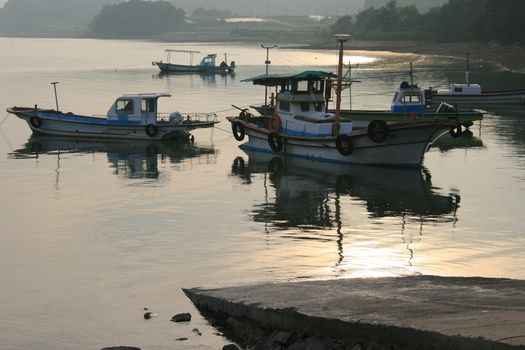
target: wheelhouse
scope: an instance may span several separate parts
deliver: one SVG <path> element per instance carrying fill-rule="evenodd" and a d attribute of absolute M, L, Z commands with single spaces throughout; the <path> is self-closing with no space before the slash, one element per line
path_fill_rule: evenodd
<path fill-rule="evenodd" d="M 131 121 L 137 121 L 144 125 L 151 124 L 155 125 L 157 123 L 158 115 L 158 99 L 161 97 L 169 97 L 172 95 L 165 93 L 154 93 L 150 94 L 127 94 L 120 97 L 116 100 L 107 113 L 108 120 Z"/>

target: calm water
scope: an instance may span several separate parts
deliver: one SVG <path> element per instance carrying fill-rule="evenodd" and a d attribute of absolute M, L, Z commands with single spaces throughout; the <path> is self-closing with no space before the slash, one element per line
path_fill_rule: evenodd
<path fill-rule="evenodd" d="M 490 111 L 481 125 L 475 125 L 469 138 L 443 141 L 427 153 L 422 170 L 353 167 L 344 169 L 269 159 L 240 151 L 225 120 L 214 130 L 197 130 L 195 146 L 177 143 L 83 141 L 31 136 L 28 126 L 18 118 L 0 116 L 0 189 L 0 278 L 2 282 L 0 309 L 0 342 L 2 349 L 95 349 L 115 345 L 132 345 L 148 349 L 218 349 L 226 342 L 195 310 L 181 292 L 182 287 L 232 285 L 271 281 L 421 274 L 525 278 L 525 226 L 523 219 L 525 184 L 525 114 L 523 108 Z M 160 76 L 150 62 L 162 58 L 166 45 L 156 43 L 50 39 L 0 39 L 0 111 L 12 105 L 55 107 L 51 82 L 57 81 L 61 110 L 103 115 L 118 95 L 137 92 L 170 92 L 173 98 L 160 101 L 163 111 L 200 112 L 218 111 L 222 119 L 232 113 L 231 104 L 242 106 L 263 102 L 263 89 L 239 81 L 264 72 L 265 51 L 254 45 L 180 45 L 185 49 L 198 49 L 205 53 L 229 53 L 239 67 L 235 76 Z M 462 80 L 461 63 L 450 59 L 359 52 L 349 55 L 358 66 L 352 74 L 363 81 L 352 89 L 353 108 L 388 108 L 392 92 L 406 75 L 409 59 L 415 60 L 417 81 L 423 86 L 436 86 L 451 80 Z M 334 70 L 335 52 L 296 51 L 281 49 L 271 51 L 273 72 L 297 71 L 310 68 Z M 485 70 L 482 80 L 487 88 L 525 86 L 525 77 Z M 195 318 L 188 326 L 169 323 L 170 317 L 177 312 L 191 312 Z M 159 318 L 143 321 L 144 306 L 159 314 Z M 195 327 L 204 334 L 200 337 L 190 332 Z M 180 337 L 191 338 L 185 342 L 175 342 Z M 480 79 L 481 73 L 473 72 L 474 79 Z"/>

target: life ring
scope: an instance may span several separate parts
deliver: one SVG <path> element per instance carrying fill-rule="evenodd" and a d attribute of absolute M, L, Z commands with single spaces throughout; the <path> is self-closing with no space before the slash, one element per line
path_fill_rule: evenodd
<path fill-rule="evenodd" d="M 236 121 L 232 123 L 232 132 L 234 137 L 237 141 L 241 141 L 244 140 L 245 136 L 245 129 L 244 125 L 240 122 L 238 121 Z"/>
<path fill-rule="evenodd" d="M 281 118 L 277 115 L 273 115 L 275 116 L 271 116 L 268 121 L 268 129 L 278 132 L 281 130 L 282 124 Z"/>
<path fill-rule="evenodd" d="M 385 121 L 381 120 L 373 120 L 368 126 L 367 130 L 368 134 L 368 136 L 373 142 L 378 143 L 384 142 L 387 138 L 389 134 L 389 129 L 388 125 Z"/>
<path fill-rule="evenodd" d="M 32 126 L 37 129 L 41 127 L 42 123 L 42 121 L 40 117 L 36 116 L 32 116 L 29 121 L 31 125 Z"/>
<path fill-rule="evenodd" d="M 463 130 L 461 124 L 458 124 L 457 126 L 449 131 L 449 133 L 452 137 L 456 139 L 457 138 L 461 137 L 463 133 Z"/>
<path fill-rule="evenodd" d="M 190 134 L 189 133 L 186 137 L 187 142 L 191 143 L 192 144 L 194 143 L 195 139 L 194 135 Z"/>
<path fill-rule="evenodd" d="M 157 135 L 158 131 L 156 126 L 152 124 L 148 124 L 147 126 L 146 124 L 145 130 L 146 134 L 151 137 L 155 137 Z"/>
<path fill-rule="evenodd" d="M 277 133 L 273 132 L 268 135 L 268 142 L 270 147 L 274 152 L 278 153 L 282 151 L 283 147 L 283 143 L 282 139 Z"/>
<path fill-rule="evenodd" d="M 351 137 L 347 135 L 338 135 L 336 139 L 336 146 L 338 151 L 344 156 L 348 156 L 352 154 L 354 150 L 354 148 Z"/>

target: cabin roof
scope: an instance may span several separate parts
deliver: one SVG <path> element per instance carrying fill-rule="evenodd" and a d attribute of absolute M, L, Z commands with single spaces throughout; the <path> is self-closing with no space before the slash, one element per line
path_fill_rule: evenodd
<path fill-rule="evenodd" d="M 120 98 L 132 98 L 136 97 L 145 98 L 152 98 L 167 97 L 171 97 L 171 94 L 167 93 L 140 93 L 138 94 L 125 94 Z"/>
<path fill-rule="evenodd" d="M 314 70 L 293 74 L 266 74 L 247 79 L 242 80 L 242 82 L 251 82 L 255 85 L 273 86 L 278 85 L 285 81 L 296 80 L 319 80 L 329 78 L 334 78 L 337 76 L 331 72 L 319 71 L 312 71 Z"/>

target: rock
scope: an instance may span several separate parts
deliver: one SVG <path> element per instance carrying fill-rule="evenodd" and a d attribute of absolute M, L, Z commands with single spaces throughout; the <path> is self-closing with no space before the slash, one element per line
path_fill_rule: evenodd
<path fill-rule="evenodd" d="M 180 337 L 182 338 L 177 338 L 176 341 L 186 341 L 189 339 L 186 337 Z"/>
<path fill-rule="evenodd" d="M 190 322 L 192 317 L 190 313 L 180 313 L 182 314 L 177 314 L 172 317 L 171 320 L 173 322 L 178 322 L 176 323 L 183 322 Z"/>
<path fill-rule="evenodd" d="M 223 346 L 222 350 L 240 350 L 236 345 L 232 344 L 228 344 L 228 345 Z"/>
<path fill-rule="evenodd" d="M 114 347 L 107 347 L 100 350 L 141 350 L 141 349 L 136 347 L 122 346 L 118 346 Z"/>
<path fill-rule="evenodd" d="M 200 336 L 202 336 L 202 334 L 199 330 L 198 328 L 194 328 L 193 330 L 192 328 L 192 332 Z"/>
<path fill-rule="evenodd" d="M 159 315 L 157 313 L 147 312 L 144 315 L 144 319 L 146 319 L 147 320 L 157 316 Z"/>

